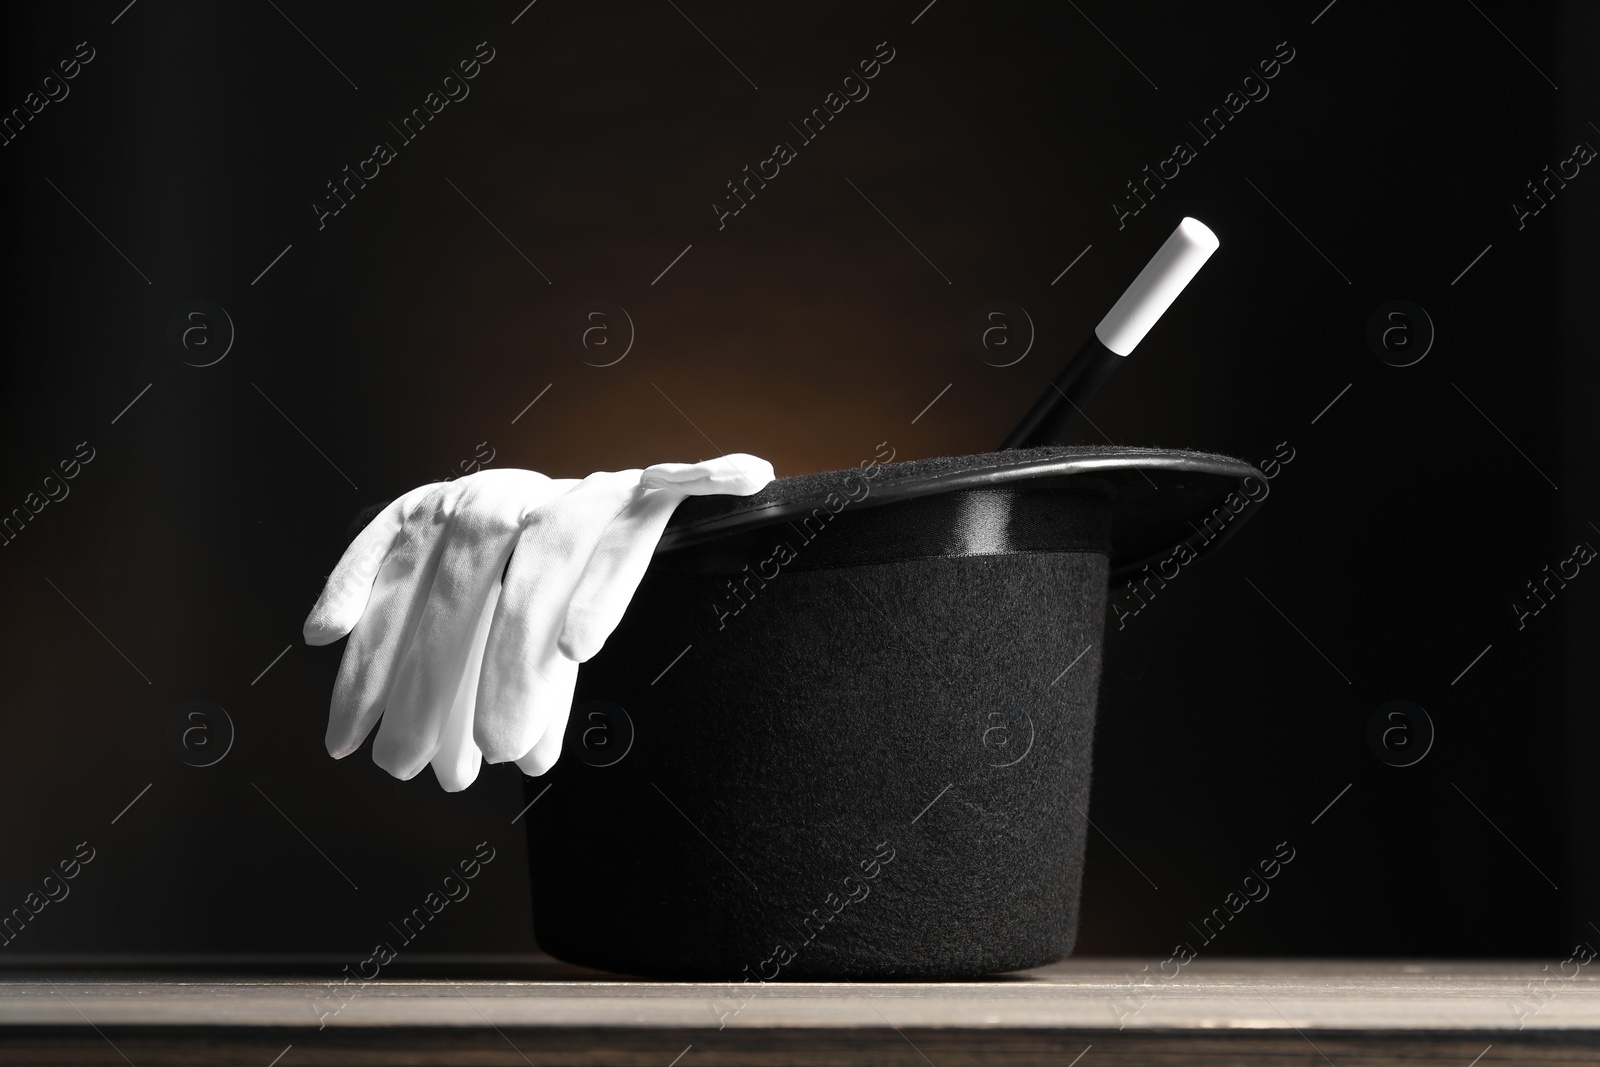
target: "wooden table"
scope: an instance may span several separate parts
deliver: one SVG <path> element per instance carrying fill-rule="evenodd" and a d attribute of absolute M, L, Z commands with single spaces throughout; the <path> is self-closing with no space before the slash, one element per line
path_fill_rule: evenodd
<path fill-rule="evenodd" d="M 0 975 L 0 1064 L 223 1064 L 294 1067 L 312 1064 L 608 1064 L 691 1067 L 734 1064 L 858 1064 L 951 1067 L 980 1063 L 1096 1067 L 1114 1064 L 1496 1064 L 1600 1062 L 1600 982 L 1587 966 L 1564 978 L 1557 963 L 1489 963 L 1195 960 L 1170 980 L 1150 961 L 1077 959 L 1039 970 L 982 981 L 939 983 L 783 983 L 743 986 L 629 980 L 531 958 L 506 962 L 432 960 L 406 974 L 342 988 L 336 980 L 345 961 L 242 961 L 138 972 L 31 967 Z"/>

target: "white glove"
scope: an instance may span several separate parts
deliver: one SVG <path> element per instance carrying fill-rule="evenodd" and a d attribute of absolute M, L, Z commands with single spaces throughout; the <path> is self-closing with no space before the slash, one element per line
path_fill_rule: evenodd
<path fill-rule="evenodd" d="M 580 663 L 595 655 L 619 622 L 677 505 L 688 495 L 752 495 L 772 481 L 771 463 L 744 453 L 713 460 L 593 474 L 582 480 L 554 480 L 530 470 L 488 469 L 454 481 L 420 486 L 389 505 L 357 536 L 339 561 L 303 628 L 307 644 L 324 645 L 350 634 L 334 691 L 326 740 L 329 753 L 338 759 L 358 749 L 381 715 L 373 761 L 399 779 L 410 779 L 431 763 L 442 788 L 455 792 L 473 783 L 482 758 L 492 763 L 515 761 L 526 774 L 541 775 L 557 762 Z"/>

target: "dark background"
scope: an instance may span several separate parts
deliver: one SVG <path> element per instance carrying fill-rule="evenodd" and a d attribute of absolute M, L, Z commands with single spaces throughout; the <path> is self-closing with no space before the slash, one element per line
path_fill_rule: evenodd
<path fill-rule="evenodd" d="M 1203 448 L 1259 461 L 1293 447 L 1268 502 L 1225 551 L 1185 571 L 1107 642 L 1079 952 L 1161 957 L 1283 840 L 1297 858 L 1207 953 L 1562 957 L 1600 921 L 1594 646 L 1600 627 L 1600 580 L 1586 569 L 1520 631 L 1508 602 L 1583 539 L 1599 546 L 1593 321 L 1600 182 L 1587 167 L 1520 231 L 1509 202 L 1581 140 L 1600 145 L 1597 16 L 1583 4 L 1439 3 L 885 4 L 571 3 L 98 2 L 9 10 L 0 66 L 0 106 L 11 109 L 85 39 L 96 56 L 0 155 L 6 242 L 0 508 L 10 512 L 83 440 L 96 457 L 0 554 L 0 910 L 10 910 L 85 839 L 97 858 L 4 952 L 16 960 L 82 955 L 318 955 L 355 962 L 483 839 L 498 850 L 470 900 L 447 910 L 415 944 L 420 953 L 531 952 L 520 773 L 493 766 L 464 794 L 389 778 L 363 753 L 335 763 L 321 741 L 340 648 L 305 648 L 298 630 L 358 511 L 478 456 L 559 476 L 748 450 L 789 474 L 855 465 L 888 440 L 901 458 L 993 449 L 1184 214 L 1209 223 L 1222 249 L 1095 404 L 1081 440 Z M 710 205 L 884 40 L 894 61 L 723 230 Z M 1368 315 L 1397 297 L 1425 307 L 1438 338 L 1420 364 L 1390 367 L 1366 344 Z M 1366 741 L 1373 709 L 1399 698 L 1426 708 L 1437 736 L 1421 763 L 1387 766 Z M 994 298 L 1025 307 L 1038 336 L 1021 363 L 992 367 L 965 340 L 969 318 Z M 625 307 L 637 339 L 620 364 L 592 367 L 567 340 L 573 314 L 594 299 Z M 195 368 L 168 341 L 169 320 L 192 299 L 225 307 L 237 335 L 221 363 Z M 223 706 L 237 733 L 224 760 L 190 767 L 169 729 L 190 700 Z M 483 40 L 496 57 L 411 145 L 390 129 Z M 1211 145 L 1188 130 L 1282 41 L 1295 57 Z M 1199 156 L 1120 229 L 1111 203 L 1182 138 Z M 399 155 L 319 231 L 311 202 L 384 139 Z"/>

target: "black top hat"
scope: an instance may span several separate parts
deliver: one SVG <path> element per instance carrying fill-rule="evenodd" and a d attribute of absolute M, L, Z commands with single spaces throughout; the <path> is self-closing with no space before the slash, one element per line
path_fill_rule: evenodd
<path fill-rule="evenodd" d="M 865 463 L 853 469 L 779 479 L 752 497 L 696 497 L 683 502 L 620 626 L 582 671 L 552 791 L 529 822 L 535 931 L 543 948 L 562 959 L 605 969 L 683 979 L 954 977 L 1024 968 L 1060 958 L 1074 943 L 1086 828 L 1091 744 L 1111 561 L 1125 569 L 1208 531 L 1212 542 L 1238 528 L 1265 481 L 1240 460 L 1186 450 L 1051 446 L 973 456 Z M 546 785 L 529 779 L 530 799 Z"/>

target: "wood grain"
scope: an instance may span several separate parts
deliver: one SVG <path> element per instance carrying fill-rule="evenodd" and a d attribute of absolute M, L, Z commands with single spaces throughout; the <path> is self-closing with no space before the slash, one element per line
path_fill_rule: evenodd
<path fill-rule="evenodd" d="M 517 977 L 405 976 L 345 991 L 343 1005 L 328 986 L 337 970 L 321 962 L 298 973 L 221 975 L 214 971 L 121 973 L 29 969 L 0 975 L 0 1063 L 268 1064 L 282 1052 L 278 1067 L 312 1064 L 609 1064 L 696 1067 L 720 1064 L 1048 1064 L 1065 1067 L 1082 1053 L 1084 1067 L 1112 1064 L 1250 1064 L 1593 1063 L 1600 1058 L 1600 982 L 1585 973 L 1562 979 L 1554 966 L 1533 962 L 1195 961 L 1173 980 L 1160 979 L 1147 961 L 1080 959 L 1029 972 L 979 981 L 936 983 L 780 983 L 750 987 L 632 980 L 535 960 L 514 967 Z"/>

